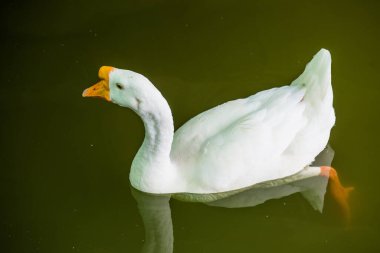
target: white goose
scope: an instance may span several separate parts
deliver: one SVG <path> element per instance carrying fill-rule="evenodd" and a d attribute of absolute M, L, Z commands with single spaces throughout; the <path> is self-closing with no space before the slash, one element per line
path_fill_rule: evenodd
<path fill-rule="evenodd" d="M 249 97 L 228 102 L 206 111 L 191 119 L 174 133 L 173 119 L 169 105 L 157 88 L 145 76 L 131 71 L 104 66 L 98 71 L 101 81 L 84 91 L 83 97 L 100 97 L 124 107 L 128 107 L 137 113 L 143 120 L 146 132 L 144 141 L 133 161 L 130 173 L 130 180 L 133 187 L 141 191 L 151 193 L 186 193 L 207 194 L 232 191 L 252 186 L 264 182 L 289 177 L 298 173 L 309 166 L 327 144 L 331 129 L 336 121 L 332 104 L 333 98 L 331 83 L 331 58 L 328 50 L 322 48 L 307 65 L 303 73 L 289 85 L 263 91 Z M 330 167 L 315 167 L 314 173 L 328 174 Z"/>

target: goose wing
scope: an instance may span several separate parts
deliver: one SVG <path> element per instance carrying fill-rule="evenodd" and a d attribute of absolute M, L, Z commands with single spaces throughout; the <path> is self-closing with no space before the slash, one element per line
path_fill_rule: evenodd
<path fill-rule="evenodd" d="M 278 179 L 295 174 L 313 162 L 315 157 L 326 147 L 329 138 L 331 129 L 335 122 L 335 114 L 332 105 L 333 96 L 331 84 L 331 56 L 327 49 L 321 49 L 307 65 L 303 73 L 288 86 L 263 91 L 247 98 L 231 101 L 204 112 L 190 120 L 175 133 L 171 153 L 172 162 L 177 166 L 179 172 L 188 179 L 186 187 L 189 192 L 208 193 L 227 191 L 244 188 L 261 182 Z"/>
<path fill-rule="evenodd" d="M 287 149 L 292 143 L 295 137 L 307 124 L 308 119 L 304 115 L 305 104 L 302 100 L 306 90 L 300 86 L 285 86 L 264 91 L 247 98 L 231 101 L 204 112 L 190 120 L 175 133 L 171 155 L 172 161 L 189 177 L 193 177 L 188 188 L 196 188 L 200 191 L 219 191 L 235 189 L 251 185 L 260 182 L 290 175 L 297 172 L 312 161 L 295 161 L 283 166 L 278 166 L 284 159 Z"/>

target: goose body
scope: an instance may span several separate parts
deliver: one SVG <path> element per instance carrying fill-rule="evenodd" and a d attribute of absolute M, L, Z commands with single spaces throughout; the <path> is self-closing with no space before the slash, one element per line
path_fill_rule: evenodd
<path fill-rule="evenodd" d="M 183 192 L 205 194 L 231 191 L 248 187 L 263 182 L 284 178 L 296 174 L 309 166 L 315 158 L 326 146 L 335 120 L 334 110 L 332 105 L 333 97 L 331 82 L 331 54 L 325 49 L 321 49 L 307 66 L 302 74 L 289 85 L 263 91 L 243 99 L 233 100 L 206 111 L 191 119 L 174 133 L 173 120 L 169 105 L 161 94 L 147 78 L 135 72 L 107 67 L 102 67 L 98 75 L 103 81 L 84 91 L 84 96 L 100 96 L 118 104 L 132 109 L 143 119 L 146 133 L 144 141 L 133 161 L 130 174 L 131 185 L 141 191 L 152 193 L 179 193 Z"/>

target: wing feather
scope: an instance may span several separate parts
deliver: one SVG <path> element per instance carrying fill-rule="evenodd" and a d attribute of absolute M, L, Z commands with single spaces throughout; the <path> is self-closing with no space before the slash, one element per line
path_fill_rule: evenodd
<path fill-rule="evenodd" d="M 283 175 L 283 166 L 278 166 L 283 160 L 283 154 L 292 143 L 295 137 L 306 124 L 308 119 L 304 116 L 305 105 L 302 101 L 306 89 L 299 87 L 285 86 L 264 91 L 247 98 L 228 102 L 202 113 L 190 120 L 175 133 L 171 156 L 172 160 L 187 173 L 192 176 L 194 184 L 210 188 L 209 191 L 219 191 L 225 189 L 229 189 L 233 186 L 237 187 L 246 184 L 269 180 Z M 218 175 L 216 180 L 215 175 Z"/>

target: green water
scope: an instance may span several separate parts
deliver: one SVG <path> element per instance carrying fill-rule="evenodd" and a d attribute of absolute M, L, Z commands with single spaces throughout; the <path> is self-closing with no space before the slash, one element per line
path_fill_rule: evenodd
<path fill-rule="evenodd" d="M 176 128 L 201 111 L 229 100 L 247 96 L 261 90 L 288 83 L 296 77 L 315 53 L 322 47 L 329 49 L 332 55 L 332 75 L 337 121 L 329 141 L 336 152 L 332 165 L 337 168 L 343 184 L 356 186 L 351 198 L 352 220 L 349 229 L 344 223 L 336 203 L 326 194 L 323 214 L 315 211 L 299 193 L 252 207 L 231 209 L 170 200 L 170 207 L 171 215 L 175 252 L 380 252 L 380 211 L 378 155 L 379 151 L 379 117 L 380 1 L 230 1 L 94 1 L 22 1 L 3 4 L 1 11 L 2 82 L 0 86 L 1 138 L 1 252 L 140 252 L 144 243 L 144 224 L 130 189 L 128 178 L 130 164 L 143 139 L 143 124 L 131 111 L 103 101 L 81 98 L 83 89 L 96 82 L 98 67 L 105 65 L 134 70 L 147 76 L 160 89 L 172 108 Z"/>

